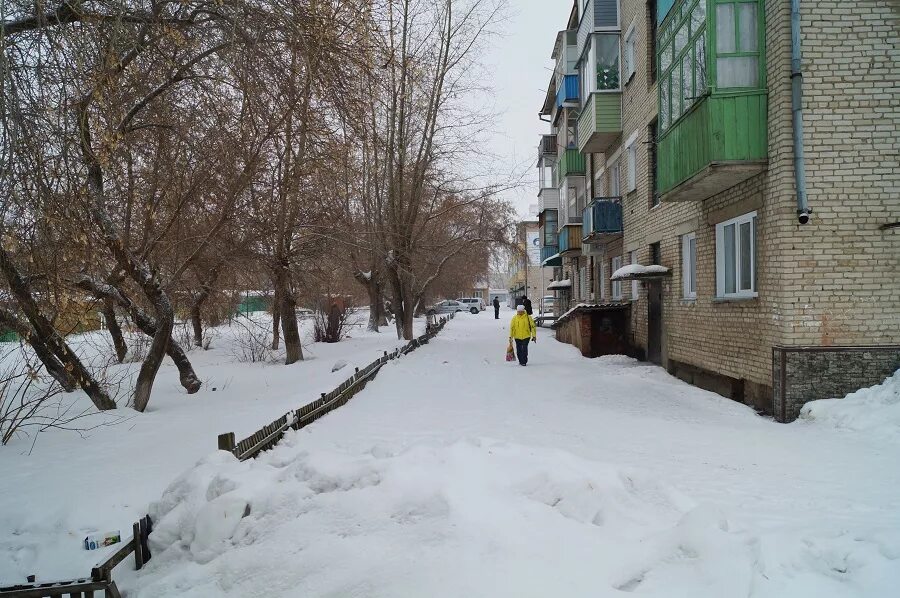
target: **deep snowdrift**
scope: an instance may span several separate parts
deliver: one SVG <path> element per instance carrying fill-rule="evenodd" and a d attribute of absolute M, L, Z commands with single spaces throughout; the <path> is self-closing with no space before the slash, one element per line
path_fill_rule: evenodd
<path fill-rule="evenodd" d="M 821 423 L 836 427 L 865 433 L 881 438 L 900 442 L 900 370 L 888 378 L 883 383 L 851 393 L 841 399 L 824 399 L 811 402 L 802 407 L 800 418 Z"/>

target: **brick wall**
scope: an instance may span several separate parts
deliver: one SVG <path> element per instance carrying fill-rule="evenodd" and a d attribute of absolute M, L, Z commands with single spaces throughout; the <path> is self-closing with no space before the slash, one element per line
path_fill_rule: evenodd
<path fill-rule="evenodd" d="M 778 421 L 789 422 L 797 418 L 803 405 L 809 401 L 828 398 L 841 398 L 852 391 L 881 383 L 900 368 L 900 346 L 884 346 L 880 347 L 842 347 L 820 348 L 776 347 L 772 353 L 772 361 L 775 417 Z"/>

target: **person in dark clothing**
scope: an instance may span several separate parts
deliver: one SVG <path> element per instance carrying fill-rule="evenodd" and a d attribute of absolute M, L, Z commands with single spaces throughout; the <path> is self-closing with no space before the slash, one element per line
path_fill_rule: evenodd
<path fill-rule="evenodd" d="M 493 304 L 495 315 L 495 319 L 499 319 L 500 302 L 499 301 L 498 297 L 495 297 L 492 302 Z"/>
<path fill-rule="evenodd" d="M 534 315 L 533 314 L 532 302 L 527 297 L 523 297 L 522 304 L 523 305 L 525 309 L 525 313 L 529 315 L 530 316 Z"/>

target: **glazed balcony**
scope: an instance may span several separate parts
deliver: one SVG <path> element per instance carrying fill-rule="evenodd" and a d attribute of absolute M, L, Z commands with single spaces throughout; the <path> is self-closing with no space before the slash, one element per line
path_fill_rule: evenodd
<path fill-rule="evenodd" d="M 559 253 L 559 249 L 558 245 L 546 245 L 541 248 L 541 264 L 545 267 L 557 266 L 561 265 L 561 260 L 557 257 Z"/>
<path fill-rule="evenodd" d="M 623 215 L 620 197 L 605 197 L 603 198 L 596 198 L 584 209 L 582 227 L 583 243 L 604 243 L 621 237 L 623 233 Z"/>
<path fill-rule="evenodd" d="M 657 37 L 659 124 L 657 156 L 660 201 L 701 201 L 718 194 L 764 171 L 768 164 L 767 116 L 765 3 L 755 0 L 708 2 L 704 0 L 677 0 L 658 5 L 660 26 Z"/>

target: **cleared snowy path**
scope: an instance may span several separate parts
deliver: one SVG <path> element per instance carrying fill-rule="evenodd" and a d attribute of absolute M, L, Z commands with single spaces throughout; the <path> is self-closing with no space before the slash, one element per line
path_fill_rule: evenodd
<path fill-rule="evenodd" d="M 527 369 L 503 361 L 508 311 L 499 323 L 487 313 L 457 318 L 427 347 L 390 366 L 351 403 L 312 426 L 288 437 L 279 447 L 254 462 L 238 464 L 225 454 L 212 455 L 173 484 L 157 506 L 156 554 L 148 569 L 125 583 L 136 596 L 448 596 L 570 596 L 801 597 L 888 596 L 900 585 L 900 446 L 805 423 L 784 426 L 759 417 L 748 408 L 677 381 L 658 368 L 621 358 L 587 360 L 542 329 Z"/>

